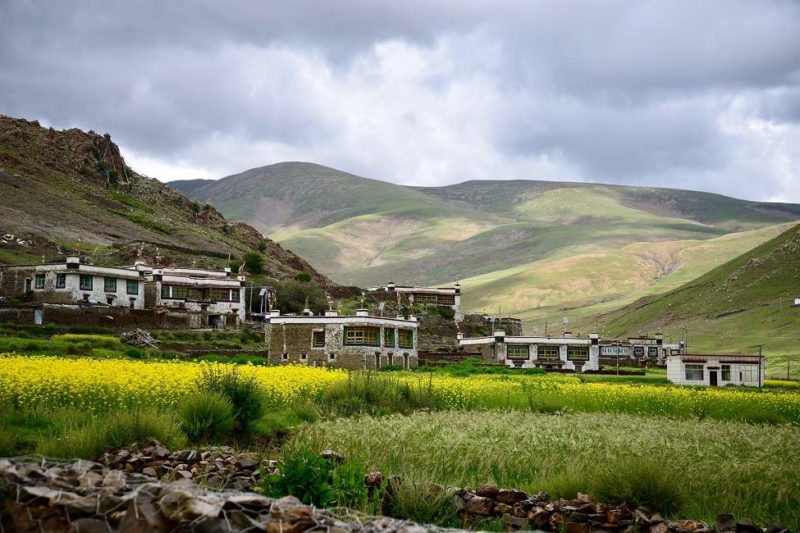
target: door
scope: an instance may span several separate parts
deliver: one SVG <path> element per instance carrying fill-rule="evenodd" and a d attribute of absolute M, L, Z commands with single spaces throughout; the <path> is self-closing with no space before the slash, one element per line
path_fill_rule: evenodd
<path fill-rule="evenodd" d="M 718 386 L 717 371 L 713 370 L 709 372 L 709 374 L 710 386 L 714 387 Z"/>
<path fill-rule="evenodd" d="M 34 312 L 34 324 L 37 325 L 42 325 L 43 321 L 43 309 L 35 309 Z"/>
<path fill-rule="evenodd" d="M 32 280 L 29 278 L 28 277 L 25 281 L 25 291 L 26 293 L 31 292 L 32 288 Z"/>

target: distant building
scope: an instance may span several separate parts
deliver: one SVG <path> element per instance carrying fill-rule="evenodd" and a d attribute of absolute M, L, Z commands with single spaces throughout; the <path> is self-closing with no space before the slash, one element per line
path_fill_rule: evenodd
<path fill-rule="evenodd" d="M 400 317 L 394 318 L 369 316 L 367 309 L 358 309 L 356 316 L 340 316 L 334 311 L 327 311 L 324 316 L 313 316 L 308 310 L 301 316 L 281 315 L 279 311 L 273 311 L 265 320 L 264 328 L 269 360 L 271 364 L 305 364 L 313 366 L 333 366 L 351 369 L 377 369 L 391 364 L 408 368 L 418 365 L 417 340 L 418 321 L 413 317 L 407 319 Z"/>
<path fill-rule="evenodd" d="M 155 284 L 155 307 L 187 314 L 190 328 L 236 329 L 245 321 L 246 307 L 244 290 L 245 278 L 241 276 L 233 276 L 228 268 L 221 272 L 197 269 L 177 268 L 165 268 L 152 270 L 152 279 Z"/>
<path fill-rule="evenodd" d="M 670 355 L 667 359 L 667 375 L 670 382 L 681 385 L 715 386 L 734 385 L 762 387 L 764 383 L 765 375 L 765 357 L 756 355 L 692 354 Z"/>
<path fill-rule="evenodd" d="M 147 272 L 139 265 L 132 267 L 103 267 L 82 263 L 79 257 L 67 257 L 65 262 L 34 265 L 0 267 L 0 296 L 24 299 L 31 304 L 65 304 L 88 303 L 137 309 L 143 309 L 145 305 L 144 285 L 147 280 Z"/>
<path fill-rule="evenodd" d="M 390 281 L 386 286 L 384 290 L 388 293 L 392 293 L 405 296 L 410 304 L 422 304 L 433 305 L 452 308 L 454 312 L 454 319 L 459 322 L 464 319 L 464 313 L 461 306 L 461 287 L 458 281 L 451 287 L 426 288 L 420 287 L 398 286 Z"/>
<path fill-rule="evenodd" d="M 664 343 L 663 337 L 660 333 L 656 333 L 653 337 L 645 336 L 635 337 L 631 337 L 624 341 L 610 340 L 602 340 L 600 343 L 600 355 L 602 358 L 617 357 L 639 360 L 646 360 L 663 363 L 669 355 L 680 353 L 683 351 L 683 343 Z"/>
<path fill-rule="evenodd" d="M 599 353 L 599 336 L 591 333 L 587 338 L 523 336 L 507 336 L 504 331 L 496 331 L 493 336 L 470 338 L 458 337 L 459 348 L 466 353 L 472 353 L 484 359 L 496 361 L 512 368 L 537 368 L 567 370 L 582 372 L 590 370 L 600 370 Z"/>

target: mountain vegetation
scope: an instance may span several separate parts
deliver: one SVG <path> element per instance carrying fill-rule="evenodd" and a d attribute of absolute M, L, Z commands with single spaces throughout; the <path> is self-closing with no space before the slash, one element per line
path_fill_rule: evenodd
<path fill-rule="evenodd" d="M 0 264 L 36 263 L 54 259 L 67 253 L 80 253 L 98 264 L 130 264 L 139 259 L 162 265 L 176 264 L 218 268 L 239 262 L 249 252 L 263 257 L 262 271 L 275 278 L 294 278 L 298 273 L 305 272 L 319 282 L 329 282 L 304 260 L 267 238 L 254 228 L 242 222 L 229 223 L 219 211 L 210 205 L 192 200 L 154 179 L 140 175 L 128 166 L 110 135 L 73 129 L 62 131 L 41 127 L 38 123 L 0 115 L 0 233 L 4 236 L 0 242 Z"/>
<path fill-rule="evenodd" d="M 216 181 L 202 180 L 170 183 L 198 201 L 211 203 L 232 219 L 247 221 L 339 282 L 363 286 L 380 285 L 389 280 L 426 285 L 453 282 L 459 275 L 465 288 L 464 304 L 470 309 L 520 316 L 530 325 L 541 328 L 545 320 L 561 322 L 564 315 L 579 323 L 645 296 L 673 289 L 783 232 L 800 217 L 800 205 L 746 201 L 708 193 L 667 189 L 539 181 L 471 181 L 443 187 L 408 187 L 365 178 L 311 163 L 289 162 L 257 168 Z"/>

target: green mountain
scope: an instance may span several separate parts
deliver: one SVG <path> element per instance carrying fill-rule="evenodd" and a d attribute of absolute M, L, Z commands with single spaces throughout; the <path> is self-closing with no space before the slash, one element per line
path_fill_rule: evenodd
<path fill-rule="evenodd" d="M 608 335 L 621 336 L 659 329 L 675 339 L 688 337 L 690 351 L 756 353 L 760 346 L 769 357 L 771 373 L 786 376 L 786 356 L 794 355 L 794 368 L 791 372 L 796 378 L 800 373 L 800 307 L 793 306 L 794 298 L 800 297 L 800 225 L 791 228 L 770 240 L 691 281 L 665 294 L 644 298 L 600 318 Z"/>
<path fill-rule="evenodd" d="M 426 284 L 446 283 L 462 276 L 466 303 L 470 309 L 519 315 L 529 323 L 561 319 L 565 315 L 577 321 L 623 306 L 643 296 L 672 289 L 777 235 L 800 216 L 799 205 L 745 201 L 709 193 L 679 190 L 539 181 L 472 181 L 444 187 L 407 187 L 357 176 L 315 164 L 292 162 L 257 168 L 221 179 L 169 183 L 199 201 L 211 203 L 233 220 L 245 220 L 341 283 L 371 286 L 389 281 Z"/>
<path fill-rule="evenodd" d="M 74 129 L 58 131 L 41 127 L 38 123 L 0 115 L 0 236 L 0 264 L 36 263 L 78 250 L 99 264 L 130 263 L 139 258 L 163 264 L 176 263 L 219 268 L 251 251 L 263 252 L 268 274 L 278 278 L 294 276 L 299 270 L 308 272 L 319 282 L 329 281 L 302 259 L 243 223 L 230 223 L 214 207 L 193 201 L 158 181 L 140 175 L 128 166 L 110 136 Z"/>

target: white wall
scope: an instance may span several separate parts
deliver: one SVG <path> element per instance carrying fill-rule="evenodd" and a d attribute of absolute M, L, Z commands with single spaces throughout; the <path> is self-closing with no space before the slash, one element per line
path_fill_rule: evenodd
<path fill-rule="evenodd" d="M 759 373 L 759 365 L 755 363 L 726 363 L 724 358 L 707 358 L 705 362 L 682 361 L 678 356 L 667 357 L 667 378 L 673 383 L 681 385 L 710 386 L 710 373 L 716 370 L 718 386 L 732 385 L 757 386 L 763 385 L 765 377 L 765 360 L 760 366 L 760 377 Z M 703 380 L 686 380 L 685 364 L 703 364 Z M 730 366 L 730 380 L 722 380 L 722 365 Z"/>
<path fill-rule="evenodd" d="M 127 294 L 127 279 L 117 277 L 112 274 L 97 275 L 83 269 L 66 271 L 62 267 L 56 270 L 37 269 L 32 280 L 32 287 L 35 293 L 42 294 L 46 301 L 46 293 L 66 295 L 71 302 L 82 302 L 86 294 L 90 300 L 106 304 L 111 296 L 113 306 L 130 307 L 130 300 L 134 299 L 134 309 L 144 309 L 144 284 L 142 279 L 135 279 L 138 288 L 136 296 Z M 92 276 L 92 290 L 82 290 L 80 287 L 80 275 Z M 110 292 L 105 291 L 104 277 L 110 277 L 117 280 L 116 291 Z M 44 289 L 35 289 L 35 275 L 45 274 L 45 282 Z M 66 274 L 65 288 L 56 288 L 57 274 Z"/>

